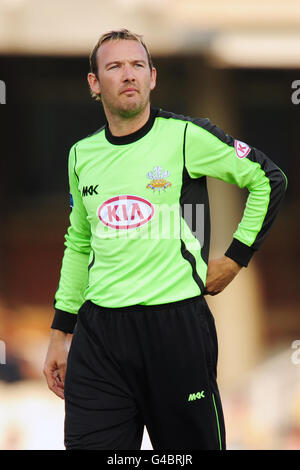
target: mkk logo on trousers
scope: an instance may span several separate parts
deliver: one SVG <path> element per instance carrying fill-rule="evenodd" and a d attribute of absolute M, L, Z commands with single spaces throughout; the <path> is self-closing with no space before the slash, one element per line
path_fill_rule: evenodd
<path fill-rule="evenodd" d="M 205 398 L 204 390 L 200 391 L 202 392 L 198 392 L 189 394 L 188 401 L 194 401 L 198 399 Z"/>
<path fill-rule="evenodd" d="M 107 200 L 97 209 L 98 216 L 101 222 L 108 227 L 115 229 L 134 229 L 149 222 L 154 217 L 154 206 L 147 200 L 138 196 L 128 195 L 120 195 Z"/>

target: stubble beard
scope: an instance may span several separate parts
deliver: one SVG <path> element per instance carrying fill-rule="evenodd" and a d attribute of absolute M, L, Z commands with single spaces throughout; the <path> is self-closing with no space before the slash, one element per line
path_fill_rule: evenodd
<path fill-rule="evenodd" d="M 102 100 L 105 107 L 114 115 L 124 119 L 129 119 L 133 118 L 139 114 L 144 111 L 149 102 L 150 98 L 150 91 L 147 96 L 143 97 L 141 100 L 130 100 L 130 97 L 124 104 L 120 101 L 114 105 L 109 104 L 104 100 Z"/>

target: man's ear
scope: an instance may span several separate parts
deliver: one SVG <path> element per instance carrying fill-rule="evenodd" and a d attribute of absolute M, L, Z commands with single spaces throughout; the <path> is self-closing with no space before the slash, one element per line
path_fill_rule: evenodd
<path fill-rule="evenodd" d="M 154 89 L 156 85 L 157 72 L 156 68 L 153 67 L 152 69 L 151 76 L 150 89 L 151 91 L 154 90 Z"/>
<path fill-rule="evenodd" d="M 97 76 L 93 73 L 88 73 L 87 78 L 91 91 L 97 95 L 98 95 L 101 93 L 99 80 L 98 80 Z"/>

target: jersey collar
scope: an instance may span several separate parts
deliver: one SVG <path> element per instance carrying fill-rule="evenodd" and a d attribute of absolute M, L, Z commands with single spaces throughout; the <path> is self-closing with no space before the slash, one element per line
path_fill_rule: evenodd
<path fill-rule="evenodd" d="M 159 111 L 159 109 L 151 107 L 150 111 L 150 115 L 148 121 L 139 129 L 133 133 L 123 136 L 114 136 L 111 132 L 109 128 L 108 123 L 106 123 L 105 128 L 105 136 L 107 140 L 111 143 L 115 145 L 123 145 L 132 143 L 140 139 L 146 135 L 151 129 L 154 123 L 156 117 Z"/>

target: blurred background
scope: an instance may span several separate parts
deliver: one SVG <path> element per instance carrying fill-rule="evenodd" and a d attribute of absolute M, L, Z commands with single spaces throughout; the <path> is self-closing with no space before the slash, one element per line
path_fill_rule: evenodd
<path fill-rule="evenodd" d="M 42 374 L 53 313 L 53 299 L 58 281 L 69 214 L 69 197 L 67 174 L 67 157 L 70 145 L 104 125 L 104 116 L 101 106 L 90 98 L 86 77 L 88 70 L 88 54 L 101 34 L 113 28 L 127 28 L 142 35 L 149 46 L 158 72 L 158 85 L 152 96 L 152 104 L 176 113 L 209 118 L 234 137 L 262 150 L 274 160 L 288 176 L 289 186 L 279 215 L 261 250 L 223 293 L 207 299 L 215 318 L 219 339 L 219 382 L 227 428 L 228 449 L 300 449 L 300 354 L 299 213 L 300 193 L 299 182 L 300 107 L 296 81 L 300 79 L 300 4 L 298 0 L 209 0 L 102 0 L 0 0 L 0 79 L 5 83 L 6 103 L 0 107 L 1 131 L 1 156 L 0 307 L 0 449 L 63 449 L 64 402 L 49 391 Z M 242 213 L 247 194 L 235 187 L 218 181 L 209 180 L 212 220 L 211 257 L 221 256 L 229 245 Z M 146 430 L 142 449 L 150 449 L 151 445 Z"/>

